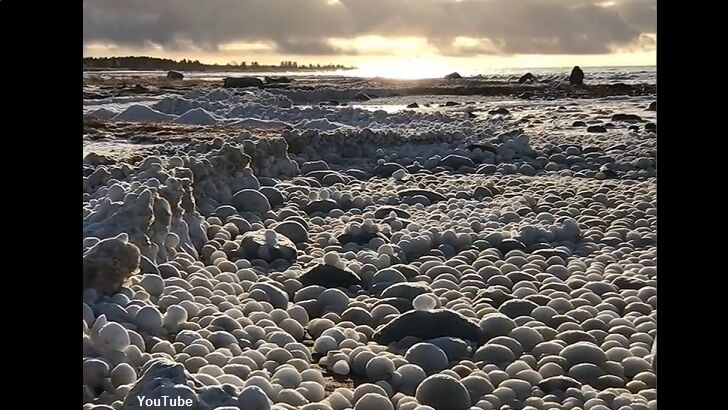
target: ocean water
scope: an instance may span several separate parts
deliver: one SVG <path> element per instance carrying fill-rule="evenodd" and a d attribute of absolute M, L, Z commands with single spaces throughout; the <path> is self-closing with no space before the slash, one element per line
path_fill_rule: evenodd
<path fill-rule="evenodd" d="M 397 75 L 389 76 L 385 73 L 377 73 L 370 70 L 352 69 L 353 70 L 319 71 L 243 72 L 239 71 L 199 71 L 183 72 L 187 78 L 212 81 L 219 80 L 231 76 L 275 76 L 336 78 L 334 77 L 367 78 L 377 77 L 388 78 L 397 78 Z M 585 74 L 587 81 L 592 84 L 613 84 L 617 83 L 632 84 L 639 83 L 656 84 L 656 66 L 622 66 L 620 67 L 581 67 Z M 553 78 L 567 76 L 573 67 L 552 67 L 548 68 L 511 68 L 497 69 L 480 72 L 458 71 L 463 77 L 479 75 L 486 80 L 501 81 L 512 80 L 519 77 L 525 73 L 530 72 L 539 78 Z M 110 78 L 157 77 L 164 76 L 167 71 L 143 71 L 120 70 L 116 71 L 84 71 L 84 77 L 106 77 Z"/>

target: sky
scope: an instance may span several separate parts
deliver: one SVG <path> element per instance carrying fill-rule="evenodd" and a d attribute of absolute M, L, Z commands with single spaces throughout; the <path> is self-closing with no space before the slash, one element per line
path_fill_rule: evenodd
<path fill-rule="evenodd" d="M 441 74 L 459 70 L 467 72 L 487 72 L 507 68 L 589 66 L 656 65 L 656 0 L 625 0 L 605 1 L 583 0 L 83 0 L 84 56 L 145 55 L 177 59 L 196 59 L 206 63 L 257 62 L 261 64 L 277 64 L 287 59 L 300 63 L 341 64 L 375 72 L 403 72 L 421 74 Z"/>

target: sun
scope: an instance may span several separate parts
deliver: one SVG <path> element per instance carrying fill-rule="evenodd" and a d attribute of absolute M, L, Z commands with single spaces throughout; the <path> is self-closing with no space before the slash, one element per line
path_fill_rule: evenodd
<path fill-rule="evenodd" d="M 413 57 L 411 58 L 384 58 L 373 61 L 363 62 L 359 67 L 354 74 L 366 77 L 380 77 L 394 79 L 410 79 L 437 78 L 449 73 L 448 68 L 445 64 L 428 57 Z"/>

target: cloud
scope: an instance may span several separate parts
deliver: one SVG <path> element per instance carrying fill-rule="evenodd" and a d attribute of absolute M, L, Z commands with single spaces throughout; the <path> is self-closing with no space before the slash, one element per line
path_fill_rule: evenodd
<path fill-rule="evenodd" d="M 354 55 L 358 53 L 357 50 L 349 49 L 333 46 L 327 41 L 316 39 L 282 39 L 276 41 L 276 51 L 286 54 L 307 55 L 339 55 L 343 54 L 350 55 Z"/>
<path fill-rule="evenodd" d="M 336 47 L 328 40 L 366 36 L 397 37 L 423 37 L 443 55 L 514 54 L 601 54 L 640 44 L 645 33 L 656 33 L 656 0 L 622 0 L 609 2 L 588 0 L 262 0 L 83 0 L 84 44 L 99 43 L 133 47 L 159 46 L 166 50 L 178 50 L 185 48 L 214 51 L 221 45 L 233 42 L 270 42 L 277 52 L 286 54 L 351 55 L 359 53 L 355 47 Z M 477 39 L 479 44 L 455 45 L 458 37 Z"/>

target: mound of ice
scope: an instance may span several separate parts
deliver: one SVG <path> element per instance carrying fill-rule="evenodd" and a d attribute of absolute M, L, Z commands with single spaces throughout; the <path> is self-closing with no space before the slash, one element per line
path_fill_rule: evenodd
<path fill-rule="evenodd" d="M 288 128 L 292 126 L 288 123 L 282 121 L 272 120 L 263 120 L 255 118 L 245 118 L 238 121 L 233 122 L 229 125 L 244 127 L 267 129 Z"/>
<path fill-rule="evenodd" d="M 217 123 L 219 121 L 217 117 L 209 112 L 202 108 L 194 108 L 181 115 L 173 120 L 173 122 L 177 123 L 195 125 L 209 125 Z"/>
<path fill-rule="evenodd" d="M 180 115 L 196 107 L 197 105 L 194 101 L 186 99 L 181 97 L 174 96 L 172 97 L 166 97 L 151 106 L 153 108 L 161 112 L 171 114 Z"/>
<path fill-rule="evenodd" d="M 114 121 L 126 121 L 135 122 L 150 121 L 161 122 L 173 120 L 174 116 L 153 109 L 145 105 L 135 104 L 130 106 L 120 113 L 111 118 Z"/>
<path fill-rule="evenodd" d="M 102 107 L 92 112 L 87 114 L 87 118 L 88 117 L 101 120 L 108 120 L 114 117 L 117 113 L 108 109 Z"/>
<path fill-rule="evenodd" d="M 353 127 L 340 123 L 336 122 L 332 122 L 325 118 L 319 118 L 321 119 L 303 120 L 295 124 L 295 127 L 304 129 L 327 130 L 334 130 L 340 128 L 353 128 Z"/>

